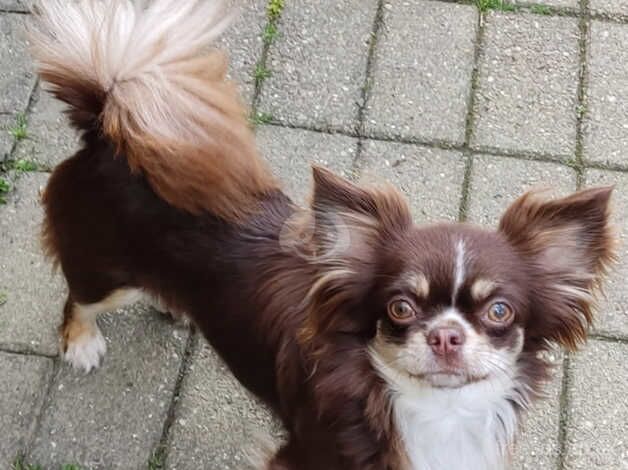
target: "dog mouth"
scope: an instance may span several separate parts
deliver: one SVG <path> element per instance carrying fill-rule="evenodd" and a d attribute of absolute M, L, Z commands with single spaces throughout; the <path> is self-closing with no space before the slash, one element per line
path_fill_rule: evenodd
<path fill-rule="evenodd" d="M 460 388 L 467 385 L 483 381 L 488 379 L 488 375 L 482 374 L 475 374 L 463 369 L 442 369 L 418 373 L 407 373 L 411 378 L 430 385 L 435 388 Z"/>

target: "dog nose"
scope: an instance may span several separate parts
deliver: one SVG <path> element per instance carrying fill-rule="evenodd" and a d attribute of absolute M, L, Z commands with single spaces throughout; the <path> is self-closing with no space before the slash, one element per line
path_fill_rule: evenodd
<path fill-rule="evenodd" d="M 461 329 L 454 327 L 440 327 L 432 330 L 428 335 L 427 341 L 435 354 L 442 356 L 456 352 L 460 350 L 465 341 L 465 337 L 463 332 Z"/>

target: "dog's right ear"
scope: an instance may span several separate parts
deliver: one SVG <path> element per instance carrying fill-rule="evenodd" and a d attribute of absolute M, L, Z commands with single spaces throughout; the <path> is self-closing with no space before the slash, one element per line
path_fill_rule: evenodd
<path fill-rule="evenodd" d="M 301 342 L 312 344 L 313 339 L 329 332 L 349 332 L 363 329 L 364 317 L 359 306 L 369 289 L 377 270 L 376 265 L 382 247 L 389 244 L 412 224 L 409 208 L 399 193 L 392 187 L 380 189 L 361 187 L 316 166 L 313 170 L 314 188 L 311 202 L 309 223 L 311 232 L 307 238 L 311 246 L 310 253 L 312 266 L 315 270 L 314 281 L 306 299 L 309 306 L 309 316 L 300 336 Z"/>
<path fill-rule="evenodd" d="M 398 191 L 391 187 L 377 188 L 363 188 L 346 180 L 319 166 L 313 166 L 314 187 L 311 204 L 314 226 L 314 241 L 317 251 L 323 254 L 332 249 L 338 254 L 339 242 L 346 251 L 351 251 L 346 243 L 352 243 L 346 237 L 363 242 L 373 242 L 375 238 L 381 238 L 404 230 L 412 224 L 410 210 Z"/>

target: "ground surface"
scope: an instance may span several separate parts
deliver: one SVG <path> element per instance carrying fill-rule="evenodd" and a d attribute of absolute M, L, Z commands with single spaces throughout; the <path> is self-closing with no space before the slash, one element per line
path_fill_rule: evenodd
<path fill-rule="evenodd" d="M 319 162 L 353 179 L 387 178 L 407 194 L 417 221 L 464 220 L 493 225 L 503 207 L 525 188 L 544 183 L 560 194 L 593 184 L 616 183 L 615 220 L 624 233 L 628 226 L 628 0 L 556 0 L 481 11 L 470 1 L 372 0 L 287 0 L 280 18 L 267 16 L 266 1 L 246 0 L 241 18 L 223 41 L 233 59 L 232 76 L 239 80 L 246 100 L 254 106 L 260 147 L 292 195 L 303 201 L 309 188 L 309 162 Z M 42 213 L 37 199 L 51 169 L 77 145 L 60 112 L 62 107 L 41 90 L 27 54 L 22 27 L 29 20 L 23 0 L 0 0 L 0 161 L 5 160 L 0 187 L 6 203 L 0 205 L 0 468 L 9 468 L 18 454 L 46 469 L 59 469 L 62 464 L 80 464 L 83 469 L 235 469 L 241 466 L 242 450 L 258 431 L 273 430 L 272 420 L 233 380 L 201 340 L 142 305 L 101 319 L 109 350 L 103 369 L 84 377 L 58 361 L 55 328 L 59 321 L 65 286 L 42 257 L 37 238 Z M 549 388 L 549 398 L 532 411 L 519 446 L 515 469 L 628 469 L 628 331 L 627 258 L 623 255 L 588 345 L 581 353 L 555 357 L 559 372 Z M 499 6 L 499 1 L 482 0 L 481 4 Z"/>

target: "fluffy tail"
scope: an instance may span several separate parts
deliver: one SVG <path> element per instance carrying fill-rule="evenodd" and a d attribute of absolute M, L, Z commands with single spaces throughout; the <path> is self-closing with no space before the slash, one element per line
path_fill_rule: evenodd
<path fill-rule="evenodd" d="M 254 137 L 234 85 L 225 80 L 226 62 L 223 54 L 207 48 L 227 26 L 229 16 L 222 0 L 154 0 L 150 2 L 126 0 L 40 0 L 33 9 L 38 19 L 31 32 L 34 55 L 38 63 L 40 75 L 59 99 L 70 105 L 69 116 L 74 126 L 83 130 L 97 130 L 113 143 L 119 152 L 125 155 L 133 171 L 141 170 L 157 193 L 173 206 L 195 213 L 206 210 L 228 219 L 238 219 L 249 210 L 260 195 L 276 188 L 274 181 L 255 148 Z"/>

